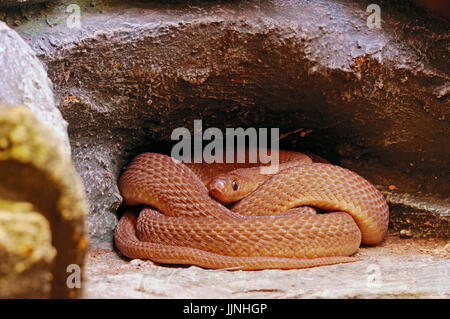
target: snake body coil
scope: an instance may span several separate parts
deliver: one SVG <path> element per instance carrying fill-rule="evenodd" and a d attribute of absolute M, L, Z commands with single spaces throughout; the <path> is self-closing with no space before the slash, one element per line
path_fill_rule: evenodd
<path fill-rule="evenodd" d="M 188 166 L 161 154 L 145 152 L 134 159 L 120 178 L 119 187 L 126 204 L 131 205 L 145 204 L 137 219 L 132 212 L 126 212 L 119 221 L 115 233 L 115 242 L 118 249 L 129 258 L 149 259 L 160 263 L 197 265 L 207 268 L 223 268 L 247 270 L 278 268 L 284 269 L 309 267 L 355 261 L 351 255 L 355 253 L 361 243 L 373 245 L 382 241 L 387 230 L 389 213 L 387 204 L 383 196 L 373 185 L 352 171 L 331 164 L 315 163 L 301 153 L 300 163 L 288 164 L 286 168 L 267 178 L 253 191 L 229 209 L 213 199 L 205 183 L 212 180 L 214 174 L 226 172 L 226 164 L 192 164 Z M 296 160 L 288 160 L 293 152 L 280 152 L 285 164 Z M 299 206 L 313 206 L 331 212 L 318 214 L 309 208 Z"/>

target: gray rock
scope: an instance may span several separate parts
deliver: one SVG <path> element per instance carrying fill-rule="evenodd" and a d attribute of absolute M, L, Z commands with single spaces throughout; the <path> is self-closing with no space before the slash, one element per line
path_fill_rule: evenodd
<path fill-rule="evenodd" d="M 392 234 L 387 237 L 385 245 L 375 247 L 362 247 L 356 255 L 361 261 L 352 263 L 296 270 L 233 271 L 219 270 L 207 270 L 197 267 L 166 267 L 154 264 L 150 261 L 134 260 L 130 261 L 119 259 L 116 253 L 106 250 L 94 250 L 90 252 L 86 266 L 87 278 L 84 298 L 177 298 L 182 299 L 201 298 L 262 298 L 418 298 L 437 298 L 448 299 L 450 295 L 450 244 L 428 240 L 401 239 L 400 245 L 407 248 L 397 251 L 389 247 L 399 245 L 397 235 Z M 428 249 L 431 244 L 434 248 Z"/>
<path fill-rule="evenodd" d="M 62 117 L 60 111 L 56 108 L 52 88 L 52 84 L 47 75 L 46 71 L 34 52 L 30 47 L 15 31 L 11 29 L 4 23 L 0 21 L 0 64 L 1 68 L 0 75 L 0 104 L 20 105 L 24 105 L 31 109 L 36 116 L 40 121 L 53 129 L 64 145 L 68 153 L 70 153 L 70 146 L 67 131 L 67 123 Z"/>
<path fill-rule="evenodd" d="M 71 16 L 65 11 L 71 1 L 62 2 L 43 13 L 46 19 L 31 19 L 16 28 L 45 62 L 50 77 L 54 83 L 58 106 L 70 124 L 69 131 L 76 165 L 85 182 L 91 204 L 90 220 L 92 244 L 111 244 L 116 210 L 121 203 L 116 182 L 124 165 L 135 155 L 143 151 L 170 151 L 172 130 L 180 126 L 192 129 L 194 119 L 203 119 L 203 127 L 278 127 L 285 136 L 280 143 L 283 148 L 310 151 L 358 172 L 384 190 L 415 196 L 416 200 L 448 197 L 448 161 L 449 95 L 448 33 L 445 24 L 424 15 L 422 9 L 393 1 L 380 1 L 382 29 L 369 29 L 367 22 L 369 1 L 301 1 L 265 1 L 213 2 L 194 1 L 172 4 L 149 2 L 132 5 L 126 2 L 105 6 L 79 2 L 81 12 L 79 28 L 67 19 Z M 441 234 L 449 219 L 430 214 Z M 407 203 L 404 212 L 414 212 Z"/>

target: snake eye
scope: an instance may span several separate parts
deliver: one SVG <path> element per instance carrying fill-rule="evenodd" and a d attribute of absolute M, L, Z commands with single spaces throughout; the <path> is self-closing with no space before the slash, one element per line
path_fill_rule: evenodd
<path fill-rule="evenodd" d="M 233 190 L 236 191 L 238 190 L 239 185 L 237 181 L 235 180 L 233 180 L 232 185 Z"/>

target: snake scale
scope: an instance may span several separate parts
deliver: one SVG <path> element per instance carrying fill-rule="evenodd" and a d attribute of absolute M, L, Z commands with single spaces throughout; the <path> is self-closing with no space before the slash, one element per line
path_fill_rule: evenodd
<path fill-rule="evenodd" d="M 162 154 L 154 153 L 144 153 L 133 159 L 120 178 L 119 188 L 126 205 L 144 205 L 138 217 L 130 211 L 124 213 L 115 229 L 115 244 L 122 254 L 130 258 L 149 259 L 157 263 L 197 265 L 206 268 L 247 270 L 304 268 L 356 261 L 352 256 L 361 244 L 374 245 L 383 241 L 388 226 L 389 212 L 385 198 L 371 183 L 350 170 L 321 161 L 313 162 L 310 157 L 304 154 L 280 150 L 280 169 L 272 174 L 258 174 L 261 167 L 245 164 L 198 163 L 184 164 Z M 241 189 L 246 195 L 236 203 L 226 206 L 214 199 L 211 195 L 228 204 L 236 199 L 220 198 Z M 318 213 L 311 206 L 327 211 Z"/>

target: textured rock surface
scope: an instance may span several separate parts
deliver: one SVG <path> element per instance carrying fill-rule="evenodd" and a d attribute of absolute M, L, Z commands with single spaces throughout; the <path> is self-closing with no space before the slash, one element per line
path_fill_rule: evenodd
<path fill-rule="evenodd" d="M 28 44 L 13 30 L 9 28 L 6 24 L 0 21 L 0 64 L 1 68 L 0 85 L 0 103 L 14 105 L 24 105 L 30 108 L 39 120 L 53 129 L 62 142 L 68 152 L 70 152 L 70 147 L 67 132 L 67 123 L 62 117 L 60 111 L 56 108 L 52 89 L 52 85 L 42 64 Z"/>
<path fill-rule="evenodd" d="M 84 298 L 179 298 L 183 299 L 198 298 L 446 298 L 450 298 L 450 244 L 442 240 L 424 240 L 398 239 L 398 234 L 391 233 L 381 247 L 361 248 L 357 254 L 361 261 L 354 263 L 297 270 L 270 270 L 247 272 L 238 271 L 206 270 L 196 267 L 170 267 L 158 266 L 149 261 L 134 260 L 130 262 L 118 258 L 116 253 L 109 250 L 94 250 L 89 253 L 86 269 L 87 279 Z"/>
<path fill-rule="evenodd" d="M 115 184 L 123 166 L 133 156 L 144 150 L 170 151 L 170 136 L 173 129 L 181 126 L 192 129 L 194 119 L 203 119 L 203 127 L 281 127 L 282 147 L 318 153 L 333 162 L 354 169 L 384 190 L 399 196 L 407 193 L 431 205 L 425 211 L 435 211 L 433 199 L 448 198 L 448 160 L 449 96 L 448 33 L 445 24 L 426 16 L 422 10 L 406 2 L 380 1 L 382 29 L 368 29 L 366 8 L 370 1 L 300 1 L 267 1 L 209 2 L 195 1 L 166 4 L 159 1 L 137 2 L 79 2 L 81 13 L 80 28 L 73 27 L 66 12 L 69 1 L 55 4 L 23 21 L 16 29 L 46 63 L 50 77 L 54 83 L 58 106 L 70 125 L 69 130 L 76 166 L 88 188 L 88 196 L 92 205 L 89 219 L 93 244 L 110 244 L 116 219 L 115 212 L 121 201 Z M 444 234 L 449 218 L 441 214 L 436 218 L 432 216 L 436 233 Z M 417 235 L 428 234 L 428 229 L 422 221 L 408 227 Z M 401 205 L 404 212 L 414 212 L 410 204 Z"/>
<path fill-rule="evenodd" d="M 0 0 L 0 7 L 4 7 L 19 6 L 27 5 L 37 3 L 47 2 L 49 0 Z"/>
<path fill-rule="evenodd" d="M 446 0 L 415 0 L 415 2 L 425 8 L 432 13 L 437 16 L 443 18 L 448 20 L 446 21 L 450 21 L 450 2 Z"/>
<path fill-rule="evenodd" d="M 20 297 L 37 298 L 50 297 L 51 291 L 52 270 L 52 265 L 56 252 L 55 248 L 51 245 L 51 230 L 48 222 L 41 214 L 32 211 L 32 205 L 28 203 L 8 203 L 0 201 L 0 207 L 5 207 L 8 211 L 0 209 L 0 298 Z"/>
<path fill-rule="evenodd" d="M 76 297 L 81 293 L 80 289 L 73 289 L 67 285 L 66 280 L 69 275 L 67 271 L 69 265 L 76 264 L 82 269 L 87 246 L 86 230 L 84 221 L 87 207 L 82 183 L 74 168 L 70 157 L 60 141 L 51 130 L 36 119 L 31 110 L 25 107 L 9 107 L 0 105 L 0 194 L 1 204 L 0 244 L 1 262 L 0 281 L 6 281 L 11 290 L 1 290 L 2 296 L 15 297 L 48 297 L 49 290 L 46 281 L 51 280 L 51 297 Z M 57 254 L 53 261 L 54 250 L 49 244 L 51 230 L 51 243 Z M 28 289 L 24 286 L 26 277 L 30 279 Z M 40 278 L 40 275 L 50 273 L 51 277 Z M 23 202 L 29 204 L 22 210 Z M 21 218 L 21 214 L 27 214 L 27 218 Z"/>
<path fill-rule="evenodd" d="M 450 238 L 450 199 L 426 198 L 422 197 L 418 198 L 413 195 L 407 194 L 386 193 L 386 197 L 390 203 L 390 216 L 391 224 L 395 230 L 399 231 L 401 236 L 406 237 L 439 237 Z"/>

